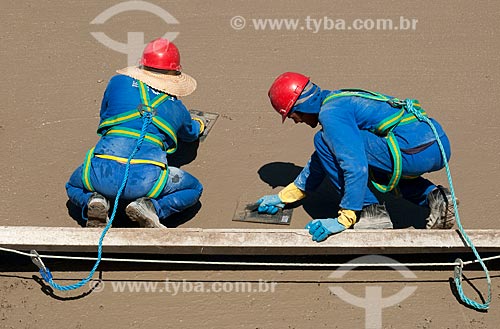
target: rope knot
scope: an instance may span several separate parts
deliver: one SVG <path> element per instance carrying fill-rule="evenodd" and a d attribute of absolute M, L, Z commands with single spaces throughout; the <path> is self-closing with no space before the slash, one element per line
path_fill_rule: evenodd
<path fill-rule="evenodd" d="M 418 110 L 414 108 L 414 100 L 409 98 L 406 98 L 404 102 L 404 107 L 406 110 L 408 112 L 412 114 L 420 121 L 425 121 L 425 118 L 423 114 Z"/>

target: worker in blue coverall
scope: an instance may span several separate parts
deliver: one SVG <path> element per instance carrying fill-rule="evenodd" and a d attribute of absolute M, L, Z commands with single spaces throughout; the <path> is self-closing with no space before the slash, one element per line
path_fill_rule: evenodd
<path fill-rule="evenodd" d="M 381 192 L 395 191 L 407 200 L 431 210 L 425 227 L 432 229 L 448 229 L 453 227 L 455 221 L 453 207 L 449 190 L 441 186 L 437 186 L 420 175 L 439 170 L 444 167 L 443 157 L 431 127 L 408 111 L 408 105 L 422 115 L 428 116 L 416 100 L 410 100 L 410 104 L 393 97 L 365 90 L 322 90 L 306 76 L 292 72 L 286 72 L 276 78 L 269 91 L 270 102 L 283 119 L 290 118 L 296 123 L 304 123 L 314 128 L 320 123 L 321 129 L 314 137 L 315 150 L 307 164 L 293 182 L 275 195 L 267 195 L 258 200 L 260 213 L 273 214 L 286 205 L 300 200 L 305 197 L 307 192 L 315 190 L 326 176 L 341 194 L 340 210 L 337 218 L 313 219 L 306 226 L 314 241 L 321 241 L 333 234 L 339 233 L 350 227 L 390 229 L 393 225 L 387 211 L 367 185 L 371 183 Z M 450 146 L 448 138 L 439 123 L 430 118 L 437 131 L 447 157 L 450 158 Z"/>
<path fill-rule="evenodd" d="M 177 97 L 189 95 L 196 89 L 196 80 L 181 71 L 180 57 L 177 47 L 167 40 L 161 38 L 152 41 L 145 47 L 140 66 L 128 67 L 119 71 L 109 82 L 102 101 L 98 131 L 100 138 L 95 147 L 88 152 L 84 163 L 73 174 L 66 185 L 69 200 L 81 208 L 83 217 L 87 214 L 87 227 L 96 227 L 105 226 L 109 220 L 110 200 L 115 198 L 119 189 L 123 183 L 127 161 L 136 147 L 141 136 L 145 114 L 152 114 L 152 121 L 147 127 L 143 141 L 129 165 L 128 178 L 120 198 L 128 202 L 125 211 L 130 220 L 138 222 L 139 226 L 153 228 L 164 227 L 160 221 L 195 204 L 199 200 L 203 189 L 201 183 L 194 177 L 181 169 L 168 166 L 167 155 L 176 150 L 178 140 L 189 142 L 196 141 L 205 128 L 204 119 L 197 117 L 191 117 L 189 112 Z"/>

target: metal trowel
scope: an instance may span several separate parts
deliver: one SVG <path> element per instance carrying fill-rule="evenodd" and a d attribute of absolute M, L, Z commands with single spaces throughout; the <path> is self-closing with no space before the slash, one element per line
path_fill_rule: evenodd
<path fill-rule="evenodd" d="M 205 112 L 194 109 L 189 110 L 189 111 L 192 117 L 198 117 L 202 118 L 206 121 L 206 125 L 205 129 L 203 133 L 199 138 L 201 143 L 202 142 L 203 142 L 214 125 L 216 121 L 219 116 L 219 114 L 215 113 Z"/>
<path fill-rule="evenodd" d="M 237 207 L 233 220 L 234 221 L 249 222 L 271 224 L 290 225 L 293 211 L 293 209 L 281 209 L 274 215 L 258 213 L 259 203 L 244 203 L 240 202 Z"/>

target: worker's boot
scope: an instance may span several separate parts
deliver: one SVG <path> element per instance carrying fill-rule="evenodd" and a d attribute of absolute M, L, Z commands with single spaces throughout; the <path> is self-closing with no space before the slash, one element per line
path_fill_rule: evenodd
<path fill-rule="evenodd" d="M 354 224 L 353 229 L 389 229 L 393 228 L 392 222 L 388 212 L 383 204 L 372 204 L 363 208 L 359 217 L 358 221 Z"/>
<path fill-rule="evenodd" d="M 138 222 L 140 227 L 147 228 L 161 228 L 166 227 L 161 224 L 155 208 L 152 202 L 149 198 L 139 198 L 128 205 L 125 210 L 128 217 L 133 221 Z"/>
<path fill-rule="evenodd" d="M 110 205 L 108 200 L 100 194 L 95 191 L 90 198 L 87 204 L 87 216 L 88 218 L 86 223 L 86 227 L 102 227 L 106 226 L 109 220 L 108 213 Z"/>
<path fill-rule="evenodd" d="M 430 213 L 427 219 L 426 229 L 452 229 L 456 221 L 455 217 L 454 206 L 452 201 L 451 192 L 446 188 L 442 186 L 437 186 L 437 188 L 430 192 L 427 196 L 428 205 L 430 210 Z M 458 200 L 456 200 L 457 204 L 458 206 Z"/>
<path fill-rule="evenodd" d="M 387 211 L 385 205 L 377 204 L 371 204 L 363 208 L 360 214 L 358 221 L 354 224 L 353 229 L 393 229 L 393 224 Z"/>

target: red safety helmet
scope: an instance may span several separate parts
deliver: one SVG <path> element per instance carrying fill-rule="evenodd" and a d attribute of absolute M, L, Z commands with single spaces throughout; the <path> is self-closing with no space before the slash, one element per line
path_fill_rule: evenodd
<path fill-rule="evenodd" d="M 144 50 L 142 57 L 140 61 L 140 65 L 150 68 L 161 70 L 176 71 L 180 72 L 182 68 L 180 64 L 180 55 L 177 47 L 173 43 L 166 39 L 160 38 L 154 40 L 147 44 Z"/>
<path fill-rule="evenodd" d="M 303 75 L 299 73 L 289 72 L 285 72 L 276 78 L 269 90 L 268 95 L 273 107 L 282 117 L 282 122 L 284 122 L 295 103 L 309 81 L 309 77 Z"/>

